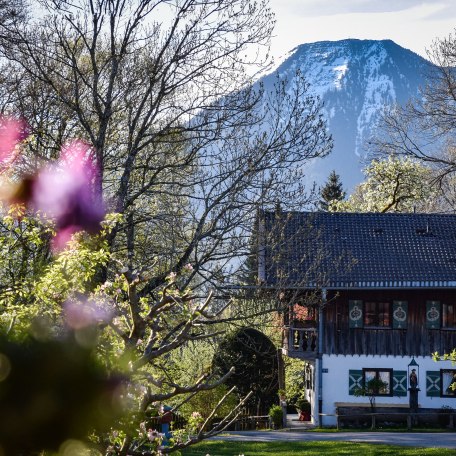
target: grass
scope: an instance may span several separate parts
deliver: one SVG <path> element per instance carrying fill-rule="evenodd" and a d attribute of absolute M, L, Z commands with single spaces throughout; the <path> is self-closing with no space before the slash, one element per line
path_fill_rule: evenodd
<path fill-rule="evenodd" d="M 381 427 L 377 427 L 373 430 L 366 426 L 367 427 L 354 428 L 356 427 L 342 427 L 338 430 L 334 427 L 327 427 L 321 428 L 317 427 L 308 429 L 304 432 L 311 432 L 334 433 L 355 433 L 378 432 L 415 433 L 453 433 L 456 431 L 454 429 L 444 428 L 426 427 L 422 427 L 416 426 L 409 430 L 406 426 L 389 427 L 385 426 Z"/>
<path fill-rule="evenodd" d="M 341 455 L 352 456 L 381 456 L 385 455 L 404 456 L 444 456 L 455 455 L 455 450 L 436 448 L 416 448 L 388 445 L 345 442 L 320 442 L 316 441 L 298 442 L 282 442 L 278 441 L 268 442 L 247 442 L 225 441 L 207 441 L 191 447 L 182 452 L 183 456 L 236 456 L 240 455 L 249 456 L 299 455 L 310 456 L 337 456 Z"/>

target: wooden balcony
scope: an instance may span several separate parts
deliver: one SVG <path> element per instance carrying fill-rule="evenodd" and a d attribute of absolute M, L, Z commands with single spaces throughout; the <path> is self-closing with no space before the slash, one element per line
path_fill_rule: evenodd
<path fill-rule="evenodd" d="M 283 346 L 282 351 L 284 355 L 308 361 L 311 361 L 315 359 L 317 355 L 318 343 L 318 339 L 317 330 L 314 328 L 302 328 L 286 327 L 284 330 Z"/>

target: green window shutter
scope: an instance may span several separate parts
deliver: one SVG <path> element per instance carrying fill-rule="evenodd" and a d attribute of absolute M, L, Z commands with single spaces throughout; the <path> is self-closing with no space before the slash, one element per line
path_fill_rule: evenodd
<path fill-rule="evenodd" d="M 441 393 L 440 378 L 440 371 L 427 371 L 426 374 L 426 396 L 433 397 L 440 397 Z"/>
<path fill-rule="evenodd" d="M 407 329 L 408 311 L 408 303 L 405 301 L 393 301 L 393 329 Z"/>
<path fill-rule="evenodd" d="M 349 328 L 363 328 L 363 302 L 359 300 L 349 300 Z"/>
<path fill-rule="evenodd" d="M 349 395 L 354 395 L 356 389 L 361 388 L 362 388 L 362 384 L 363 376 L 362 370 L 349 370 Z"/>
<path fill-rule="evenodd" d="M 393 396 L 407 396 L 407 371 L 393 371 Z"/>
<path fill-rule="evenodd" d="M 429 329 L 440 329 L 441 313 L 441 306 L 439 301 L 426 301 L 426 327 Z"/>

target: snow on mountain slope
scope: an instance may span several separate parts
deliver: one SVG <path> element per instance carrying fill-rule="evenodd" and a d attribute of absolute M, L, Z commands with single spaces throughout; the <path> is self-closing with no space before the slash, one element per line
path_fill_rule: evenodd
<path fill-rule="evenodd" d="M 310 180 L 314 180 L 321 184 L 325 182 L 331 170 L 335 169 L 341 176 L 345 187 L 350 191 L 363 179 L 362 170 L 366 163 L 366 143 L 373 133 L 380 116 L 385 107 L 398 103 L 403 105 L 412 97 L 419 96 L 419 86 L 424 83 L 424 74 L 430 63 L 413 52 L 401 47 L 390 40 L 364 40 L 349 39 L 335 42 L 327 41 L 300 45 L 291 52 L 289 57 L 272 73 L 261 79 L 267 89 L 273 84 L 277 76 L 291 84 L 296 72 L 300 71 L 311 85 L 311 93 L 320 96 L 324 104 L 324 113 L 328 121 L 328 126 L 334 138 L 334 150 L 330 156 L 322 160 L 317 160 L 309 166 L 307 173 Z"/>

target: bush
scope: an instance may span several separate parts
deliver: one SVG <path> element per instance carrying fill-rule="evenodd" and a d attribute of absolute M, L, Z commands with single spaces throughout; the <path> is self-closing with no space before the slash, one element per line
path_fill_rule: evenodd
<path fill-rule="evenodd" d="M 256 410 L 255 414 L 265 415 L 271 406 L 277 403 L 278 377 L 277 349 L 268 337 L 254 328 L 242 328 L 226 336 L 220 343 L 214 355 L 213 362 L 213 370 L 221 376 L 229 372 L 232 366 L 236 366 L 235 372 L 227 379 L 225 384 L 229 388 L 235 386 L 239 400 L 250 392 L 253 392 L 245 405 L 248 410 Z"/>
<path fill-rule="evenodd" d="M 273 424 L 274 428 L 281 428 L 283 423 L 283 411 L 281 406 L 275 405 L 269 409 L 269 415 Z"/>
<path fill-rule="evenodd" d="M 302 412 L 309 412 L 310 414 L 311 409 L 311 405 L 309 401 L 308 400 L 304 398 L 301 398 L 297 400 L 295 404 L 296 408 Z"/>

